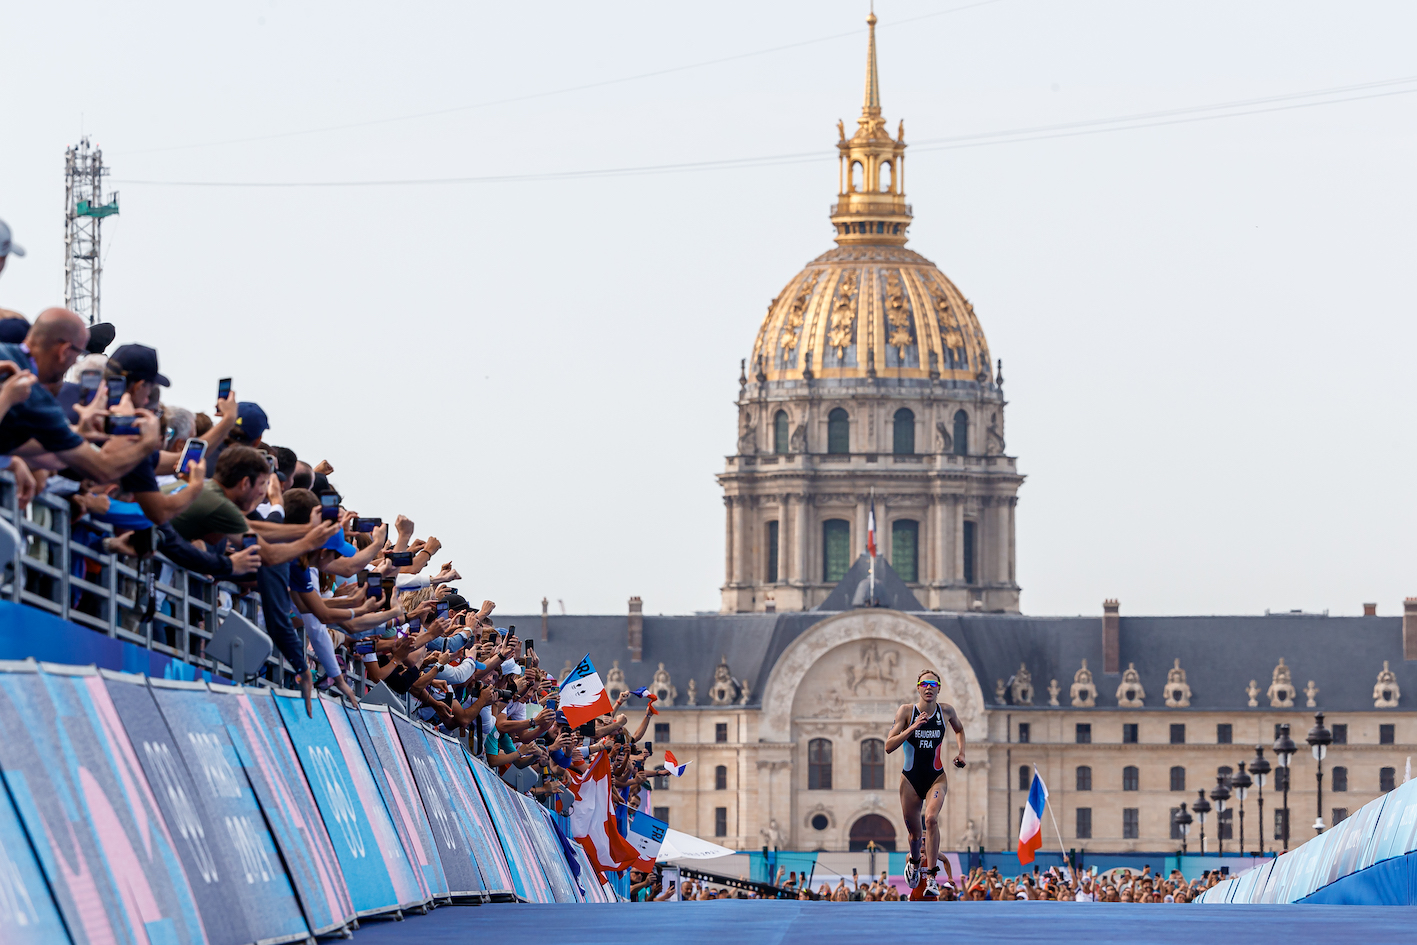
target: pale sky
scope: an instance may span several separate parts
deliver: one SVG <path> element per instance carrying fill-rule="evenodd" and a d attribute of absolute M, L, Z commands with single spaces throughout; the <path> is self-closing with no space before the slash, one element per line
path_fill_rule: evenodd
<path fill-rule="evenodd" d="M 331 462 L 347 502 L 365 515 L 408 514 L 445 541 L 468 596 L 495 598 L 504 612 L 535 612 L 543 595 L 575 612 L 620 613 L 637 593 L 650 614 L 717 610 L 723 571 L 723 505 L 713 477 L 734 445 L 736 377 L 769 301 L 806 262 L 830 247 L 836 122 L 860 113 L 865 52 L 865 2 L 537 4 L 15 3 L 1 16 L 0 213 L 29 252 L 0 273 L 0 305 L 31 315 L 62 300 L 63 153 L 84 131 L 106 151 L 123 212 L 105 223 L 104 314 L 128 340 L 159 346 L 171 402 L 209 411 L 221 375 L 271 415 L 270 441 Z M 936 262 L 971 299 L 1007 378 L 1009 451 L 1027 476 L 1018 505 L 1018 575 L 1026 614 L 1098 614 L 1104 597 L 1120 597 L 1123 614 L 1259 613 L 1267 608 L 1396 614 L 1417 585 L 1412 566 L 1417 510 L 1407 484 L 1417 459 L 1411 374 L 1417 335 L 1412 286 L 1417 153 L 1417 6 L 1402 3 L 1066 2 L 953 0 L 878 0 L 881 88 L 886 119 L 906 121 L 912 248 Z M 312 182 L 496 177 L 813 154 L 812 160 L 617 176 L 376 187 L 229 188 L 156 186 L 135 181 Z M 1125 130 L 946 148 L 969 136 L 1378 84 L 1239 107 L 1217 121 L 1198 111 L 1131 122 Z"/>

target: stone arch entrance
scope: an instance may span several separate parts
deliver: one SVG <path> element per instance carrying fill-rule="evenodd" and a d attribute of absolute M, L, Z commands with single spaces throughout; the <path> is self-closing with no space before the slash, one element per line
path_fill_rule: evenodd
<path fill-rule="evenodd" d="M 869 843 L 874 842 L 877 849 L 892 852 L 896 851 L 896 830 L 888 819 L 878 814 L 867 814 L 853 823 L 849 835 L 849 852 L 861 852 L 866 850 Z"/>

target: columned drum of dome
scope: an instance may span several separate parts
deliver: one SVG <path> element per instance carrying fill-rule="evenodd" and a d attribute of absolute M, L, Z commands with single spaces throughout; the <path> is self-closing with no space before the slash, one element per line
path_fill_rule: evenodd
<path fill-rule="evenodd" d="M 914 561 L 901 563 L 917 598 L 930 609 L 1018 612 L 1019 590 L 1015 577 L 1014 510 L 1022 477 L 1005 449 L 1003 380 L 971 302 L 931 261 L 904 246 L 914 211 L 905 199 L 905 143 L 903 121 L 892 136 L 883 117 L 872 14 L 864 104 L 853 136 L 838 122 L 839 191 L 830 216 L 837 247 L 812 260 L 771 300 L 740 379 L 737 451 L 719 477 L 727 508 L 724 612 L 809 610 L 827 598 L 842 541 L 849 541 L 848 563 L 865 550 L 867 509 L 874 493 L 879 553 L 890 559 L 897 551 L 885 537 L 896 521 L 915 523 Z M 775 535 L 775 552 L 764 547 L 769 533 Z"/>

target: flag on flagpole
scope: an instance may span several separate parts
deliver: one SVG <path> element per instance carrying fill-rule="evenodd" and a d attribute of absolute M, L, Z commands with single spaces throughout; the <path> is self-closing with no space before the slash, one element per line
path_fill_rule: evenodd
<path fill-rule="evenodd" d="M 1018 855 L 1021 865 L 1033 862 L 1035 852 L 1041 848 L 1041 819 L 1047 800 L 1047 790 L 1041 777 L 1035 768 L 1020 827 L 1018 847 Z"/>
<path fill-rule="evenodd" d="M 639 857 L 639 851 L 628 843 L 619 831 L 616 820 L 616 810 L 611 798 L 611 784 L 612 776 L 609 752 L 601 752 L 592 766 L 572 788 L 576 801 L 569 816 L 572 837 L 582 846 L 591 864 L 603 879 L 605 873 L 623 869 Z"/>
<path fill-rule="evenodd" d="M 876 534 L 876 523 L 874 511 L 874 499 L 872 495 L 868 512 L 867 533 L 867 552 L 873 558 L 877 555 Z"/>
<path fill-rule="evenodd" d="M 668 829 L 667 823 L 646 814 L 641 810 L 629 810 L 628 815 L 628 831 L 625 840 L 639 852 L 639 857 L 632 866 L 643 872 L 652 872 Z"/>
<path fill-rule="evenodd" d="M 560 689 L 560 710 L 565 716 L 569 725 L 576 727 L 612 711 L 612 706 L 602 681 L 587 654 L 566 678 Z"/>
<path fill-rule="evenodd" d="M 675 777 L 682 777 L 690 761 L 682 764 L 678 763 L 672 751 L 665 750 L 665 762 L 666 766 Z"/>

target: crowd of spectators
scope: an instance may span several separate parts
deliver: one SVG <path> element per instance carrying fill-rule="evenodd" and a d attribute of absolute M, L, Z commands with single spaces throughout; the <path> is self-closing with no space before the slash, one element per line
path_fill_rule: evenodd
<path fill-rule="evenodd" d="M 995 869 L 976 868 L 958 879 L 948 876 L 940 877 L 940 901 L 1014 901 L 1023 900 L 1148 903 L 1188 903 L 1223 879 L 1219 870 L 1208 871 L 1200 878 L 1187 882 L 1178 869 L 1165 876 L 1153 875 L 1148 865 L 1139 874 L 1124 868 L 1100 873 L 1084 871 L 1074 875 L 1071 870 L 1053 868 L 1023 873 L 1009 879 Z M 702 900 L 730 898 L 788 898 L 843 902 L 850 901 L 908 901 L 910 897 L 902 885 L 895 885 L 884 870 L 878 877 L 838 876 L 835 883 L 821 882 L 814 895 L 809 889 L 811 879 L 794 871 L 784 877 L 780 869 L 771 895 L 758 890 L 734 889 L 691 880 L 683 881 L 682 899 Z M 635 873 L 632 889 L 634 901 L 665 901 L 675 894 L 659 874 Z"/>

